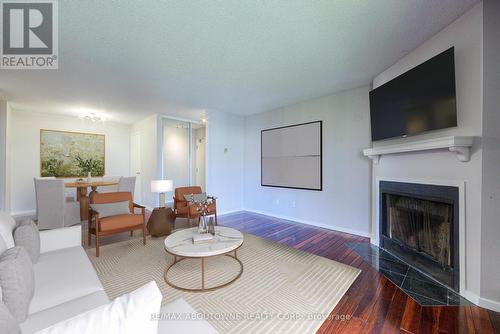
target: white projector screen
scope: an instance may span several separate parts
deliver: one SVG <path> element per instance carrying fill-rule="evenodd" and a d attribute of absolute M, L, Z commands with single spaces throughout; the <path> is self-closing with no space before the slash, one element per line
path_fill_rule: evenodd
<path fill-rule="evenodd" d="M 261 132 L 261 185 L 264 186 L 316 190 L 322 190 L 322 121 L 311 122 L 263 130 Z"/>

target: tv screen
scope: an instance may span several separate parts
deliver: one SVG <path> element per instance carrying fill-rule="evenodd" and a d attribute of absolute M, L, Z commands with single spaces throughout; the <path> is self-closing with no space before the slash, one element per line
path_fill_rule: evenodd
<path fill-rule="evenodd" d="M 454 57 L 454 48 L 452 47 L 370 92 L 370 109 L 372 141 L 396 137 L 403 137 L 415 135 L 427 131 L 457 126 L 455 80 Z"/>

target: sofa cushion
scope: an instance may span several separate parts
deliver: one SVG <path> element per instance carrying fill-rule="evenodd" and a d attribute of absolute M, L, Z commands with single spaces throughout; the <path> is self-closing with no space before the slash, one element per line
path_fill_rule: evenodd
<path fill-rule="evenodd" d="M 40 236 L 38 228 L 32 220 L 26 220 L 19 225 L 14 231 L 14 241 L 17 247 L 18 246 L 24 247 L 27 251 L 31 259 L 32 263 L 37 263 L 40 253 Z"/>
<path fill-rule="evenodd" d="M 99 218 L 103 218 L 108 217 L 120 215 L 125 215 L 130 213 L 130 201 L 123 201 L 119 202 L 108 203 L 98 204 L 90 204 L 91 208 L 95 211 L 99 213 Z"/>
<path fill-rule="evenodd" d="M 109 303 L 109 299 L 104 291 L 99 291 L 88 295 L 75 299 L 69 301 L 45 310 L 29 315 L 25 322 L 21 323 L 20 326 L 23 334 L 33 333 L 53 325 L 57 323 L 93 309 L 105 304 Z"/>
<path fill-rule="evenodd" d="M 103 288 L 98 278 L 94 269 L 82 247 L 78 246 L 54 251 L 41 254 L 38 262 L 34 265 L 35 287 L 35 293 L 31 302 L 29 310 L 29 314 L 35 313 L 83 296 L 99 291 L 103 291 Z"/>
<path fill-rule="evenodd" d="M 162 295 L 158 287 L 154 281 L 151 282 L 136 290 L 128 294 L 119 297 L 109 303 L 89 311 L 63 321 L 38 332 L 40 334 L 65 334 L 69 333 L 90 334 L 107 333 L 134 334 L 138 333 L 145 334 L 157 334 L 158 326 L 158 322 L 153 320 L 151 315 L 159 312 L 162 299 Z"/>
<path fill-rule="evenodd" d="M 197 312 L 183 299 L 179 298 L 161 307 L 158 317 L 159 322 L 158 329 L 158 333 L 178 334 L 191 333 L 195 333 L 214 334 L 219 332 L 207 322 L 200 319 Z"/>
<path fill-rule="evenodd" d="M 0 256 L 7 248 L 5 241 L 1 235 L 0 236 Z"/>
<path fill-rule="evenodd" d="M 110 231 L 122 228 L 137 226 L 143 225 L 143 216 L 139 214 L 124 214 L 126 215 L 121 215 L 103 218 L 104 219 L 100 219 L 100 231 Z"/>
<path fill-rule="evenodd" d="M 44 230 L 40 231 L 40 254 L 48 253 L 53 251 L 65 249 L 65 248 L 80 247 L 82 244 L 82 225 L 78 225 L 74 226 L 54 229 L 50 230 Z"/>
<path fill-rule="evenodd" d="M 202 190 L 200 186 L 190 186 L 186 187 L 180 187 L 175 189 L 174 195 L 177 200 L 184 201 L 184 195 L 195 194 L 203 193 L 202 192 Z"/>
<path fill-rule="evenodd" d="M 5 304 L 0 301 L 0 325 L 1 333 L 4 334 L 21 334 L 21 330 L 18 324 L 9 311 L 5 305 Z"/>
<path fill-rule="evenodd" d="M 2 236 L 5 242 L 7 248 L 10 248 L 15 246 L 15 245 L 13 237 L 13 232 L 16 226 L 16 222 L 15 221 L 11 216 L 2 211 L 0 211 L 0 236 Z"/>
<path fill-rule="evenodd" d="M 204 192 L 202 193 L 194 194 L 190 194 L 184 195 L 184 197 L 185 201 L 195 203 L 202 203 L 206 201 L 207 201 L 208 197 L 206 193 Z"/>
<path fill-rule="evenodd" d="M 5 251 L 0 257 L 0 284 L 2 291 L 2 298 L 3 302 L 9 310 L 13 317 L 19 322 L 24 321 L 28 314 L 29 305 L 34 293 L 34 283 L 33 266 L 26 250 L 21 247 L 14 247 Z"/>

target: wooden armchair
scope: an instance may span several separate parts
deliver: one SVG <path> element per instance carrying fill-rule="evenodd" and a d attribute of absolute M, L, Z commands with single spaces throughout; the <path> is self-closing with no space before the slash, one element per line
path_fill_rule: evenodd
<path fill-rule="evenodd" d="M 187 201 L 184 196 L 192 194 L 201 194 L 202 190 L 200 186 L 192 186 L 188 187 L 184 187 L 176 188 L 173 199 L 174 201 L 174 210 L 176 217 L 187 218 L 189 225 L 192 219 L 198 219 L 199 221 L 200 216 L 197 210 L 196 205 Z M 208 215 L 215 215 L 215 223 L 217 226 L 217 220 L 216 201 L 213 197 L 213 201 L 210 205 Z"/>
<path fill-rule="evenodd" d="M 102 204 L 129 201 L 129 209 L 130 213 L 111 216 L 103 218 L 99 217 L 99 213 L 91 208 L 89 208 L 88 223 L 88 245 L 91 245 L 91 234 L 95 235 L 96 241 L 96 256 L 99 257 L 99 241 L 100 237 L 129 231 L 132 237 L 134 230 L 143 230 L 143 243 L 146 244 L 145 207 L 137 204 L 133 203 L 131 192 L 122 192 L 100 193 L 94 192 L 90 198 L 90 204 Z M 136 208 L 142 209 L 140 214 L 136 214 L 134 210 Z"/>

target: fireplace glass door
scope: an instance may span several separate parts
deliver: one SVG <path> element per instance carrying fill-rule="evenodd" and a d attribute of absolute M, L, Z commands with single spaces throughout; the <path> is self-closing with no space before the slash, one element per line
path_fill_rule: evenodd
<path fill-rule="evenodd" d="M 451 205 L 446 203 L 442 203 L 390 194 L 385 194 L 386 198 L 387 222 L 388 237 L 414 250 L 445 267 L 452 267 L 451 249 L 452 221 L 453 209 Z"/>
<path fill-rule="evenodd" d="M 459 292 L 459 261 L 458 234 L 459 230 L 458 213 L 458 188 L 448 186 L 381 181 L 380 186 L 380 246 L 402 260 L 442 283 Z"/>

